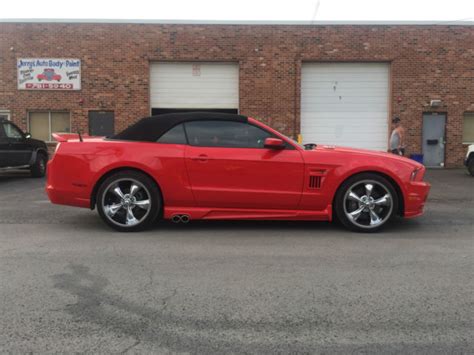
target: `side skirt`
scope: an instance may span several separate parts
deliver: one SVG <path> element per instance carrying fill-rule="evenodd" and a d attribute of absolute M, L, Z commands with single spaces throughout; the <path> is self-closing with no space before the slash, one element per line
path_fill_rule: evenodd
<path fill-rule="evenodd" d="M 332 206 L 330 205 L 324 210 L 320 211 L 298 210 L 274 210 L 270 209 L 266 210 L 260 209 L 243 209 L 221 208 L 191 207 L 164 207 L 164 219 L 170 219 L 175 215 L 188 215 L 190 219 L 221 220 L 303 220 L 326 221 L 332 221 Z"/>

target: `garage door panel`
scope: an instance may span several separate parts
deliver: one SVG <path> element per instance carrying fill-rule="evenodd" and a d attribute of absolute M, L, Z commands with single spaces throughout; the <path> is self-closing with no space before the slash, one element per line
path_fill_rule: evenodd
<path fill-rule="evenodd" d="M 386 81 L 373 81 L 369 82 L 365 81 L 361 83 L 357 81 L 345 81 L 341 84 L 339 82 L 335 90 L 353 89 L 355 88 L 360 89 L 361 87 L 371 89 L 371 88 L 386 89 Z M 333 81 L 302 81 L 302 87 L 307 88 L 323 89 L 330 88 L 334 91 L 334 86 L 335 82 Z"/>
<path fill-rule="evenodd" d="M 332 73 L 342 73 L 346 74 L 361 73 L 361 72 L 370 74 L 378 72 L 381 73 L 385 73 L 387 64 L 385 63 L 355 63 L 304 63 L 303 64 L 308 72 L 314 71 L 315 72 L 320 72 L 327 73 L 329 70 Z M 367 66 L 370 65 L 370 68 Z"/>
<path fill-rule="evenodd" d="M 315 98 L 315 100 L 307 104 L 307 108 L 317 108 L 322 106 L 327 107 L 336 107 L 352 106 L 357 107 L 369 104 L 375 109 L 380 108 L 384 109 L 386 106 L 384 100 L 379 97 L 369 97 L 345 97 L 341 98 L 337 97 L 321 97 Z"/>
<path fill-rule="evenodd" d="M 187 109 L 191 108 L 200 109 L 212 109 L 216 108 L 225 109 L 238 109 L 239 97 L 239 90 L 238 86 L 239 78 L 239 69 L 237 63 L 196 63 L 189 62 L 185 63 L 151 63 L 150 68 L 150 103 L 152 108 L 162 108 Z"/>
<path fill-rule="evenodd" d="M 376 118 L 380 116 L 380 114 L 385 114 L 386 111 L 382 111 L 376 112 L 378 111 L 369 112 L 365 111 L 361 111 L 359 112 L 354 112 L 351 116 L 351 120 L 355 121 L 360 119 L 369 118 Z M 334 118 L 348 119 L 347 114 L 348 113 L 342 112 L 337 112 L 321 111 L 324 115 L 324 117 L 318 118 L 318 121 L 310 120 L 306 120 L 302 121 L 302 124 L 308 122 L 314 123 L 315 122 L 319 122 L 319 118 L 321 120 L 325 118 L 329 119 Z M 308 113 L 310 114 L 314 111 L 302 111 L 302 115 L 303 114 L 307 115 Z"/>
<path fill-rule="evenodd" d="M 388 98 L 389 94 L 388 75 L 388 65 L 383 63 L 304 63 L 302 67 L 301 102 L 301 131 L 304 142 L 331 144 L 381 150 L 385 150 L 387 146 L 388 128 Z"/>

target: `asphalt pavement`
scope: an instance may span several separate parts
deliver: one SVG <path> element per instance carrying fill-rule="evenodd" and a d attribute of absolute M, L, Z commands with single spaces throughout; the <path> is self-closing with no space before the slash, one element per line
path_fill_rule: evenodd
<path fill-rule="evenodd" d="M 44 192 L 44 179 L 31 179 L 23 172 L 1 173 L 0 181 L 0 353 L 186 353 L 213 354 L 236 353 L 345 353 L 474 353 L 474 179 L 460 170 L 429 170 L 426 178 L 433 186 L 424 217 L 411 220 L 397 220 L 379 234 L 353 234 L 334 224 L 317 222 L 192 222 L 186 225 L 159 222 L 153 230 L 132 234 L 121 234 L 108 228 L 94 211 L 50 204 Z"/>

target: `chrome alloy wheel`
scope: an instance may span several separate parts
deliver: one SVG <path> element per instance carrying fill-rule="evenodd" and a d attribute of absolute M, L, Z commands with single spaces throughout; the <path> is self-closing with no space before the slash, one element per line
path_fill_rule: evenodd
<path fill-rule="evenodd" d="M 392 195 L 386 186 L 379 182 L 374 180 L 363 180 L 355 183 L 347 190 L 344 196 L 344 211 L 349 221 L 360 228 L 366 229 L 370 229 L 378 227 L 385 223 L 391 216 L 393 208 L 393 200 Z"/>
<path fill-rule="evenodd" d="M 150 212 L 151 202 L 150 198 L 151 194 L 145 186 L 137 180 L 129 178 L 123 178 L 115 181 L 108 185 L 102 198 L 102 207 L 106 218 L 116 225 L 123 227 L 130 227 L 135 226 L 144 221 Z"/>

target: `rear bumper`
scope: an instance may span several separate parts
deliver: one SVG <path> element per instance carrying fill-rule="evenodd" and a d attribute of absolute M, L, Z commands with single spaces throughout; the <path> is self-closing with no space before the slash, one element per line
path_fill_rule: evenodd
<path fill-rule="evenodd" d="M 86 208 L 90 208 L 90 199 L 84 197 L 88 195 L 83 186 L 78 186 L 69 183 L 63 179 L 59 169 L 54 166 L 54 160 L 49 160 L 47 168 L 47 181 L 45 190 L 51 202 L 55 204 L 66 205 Z"/>
<path fill-rule="evenodd" d="M 90 199 L 85 199 L 74 195 L 71 191 L 59 190 L 50 185 L 46 185 L 46 192 L 50 201 L 54 204 L 73 206 L 86 208 L 90 208 Z"/>
<path fill-rule="evenodd" d="M 405 200 L 405 210 L 404 217 L 411 218 L 419 216 L 424 213 L 424 208 L 431 186 L 429 183 L 422 181 L 412 181 L 407 186 L 407 192 Z"/>

